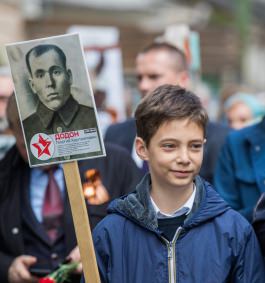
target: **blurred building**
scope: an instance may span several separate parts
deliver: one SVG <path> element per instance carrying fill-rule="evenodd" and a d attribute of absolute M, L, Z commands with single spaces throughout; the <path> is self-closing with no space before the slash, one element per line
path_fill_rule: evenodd
<path fill-rule="evenodd" d="M 123 63 L 126 77 L 128 82 L 133 84 L 134 62 L 137 52 L 152 40 L 162 33 L 168 25 L 182 23 L 186 23 L 194 30 L 198 31 L 200 35 L 201 47 L 202 76 L 214 86 L 225 82 L 243 81 L 251 84 L 259 89 L 265 89 L 265 71 L 264 67 L 265 55 L 265 35 L 263 31 L 265 23 L 265 0 L 244 0 L 240 1 L 220 0 L 197 1 L 157 0 L 31 0 L 0 0 L 0 64 L 4 64 L 6 60 L 3 45 L 11 42 L 38 38 L 55 35 L 64 34 L 71 25 L 114 26 L 120 30 L 120 43 L 123 54 Z M 257 77 L 257 69 L 259 74 L 264 74 Z"/>

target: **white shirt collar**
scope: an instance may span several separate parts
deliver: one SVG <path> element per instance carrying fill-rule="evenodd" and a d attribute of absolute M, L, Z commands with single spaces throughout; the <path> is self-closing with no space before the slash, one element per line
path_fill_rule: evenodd
<path fill-rule="evenodd" d="M 161 212 L 157 205 L 155 203 L 151 196 L 150 195 L 151 202 L 158 218 L 160 219 L 165 218 L 171 218 L 183 215 L 184 213 L 185 215 L 189 214 L 193 206 L 194 201 L 196 192 L 196 187 L 194 183 L 193 191 L 192 195 L 189 198 L 182 206 L 173 213 L 172 214 L 168 214 Z"/>

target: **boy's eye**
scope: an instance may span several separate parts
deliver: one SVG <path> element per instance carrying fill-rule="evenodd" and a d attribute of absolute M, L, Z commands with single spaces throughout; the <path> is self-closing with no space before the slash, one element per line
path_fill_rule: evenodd
<path fill-rule="evenodd" d="M 202 149 L 203 145 L 202 143 L 194 143 L 190 145 L 191 149 L 195 151 L 200 151 Z"/>
<path fill-rule="evenodd" d="M 170 143 L 165 143 L 167 144 L 163 144 L 162 147 L 163 148 L 168 150 L 173 149 L 176 147 L 174 144 Z"/>

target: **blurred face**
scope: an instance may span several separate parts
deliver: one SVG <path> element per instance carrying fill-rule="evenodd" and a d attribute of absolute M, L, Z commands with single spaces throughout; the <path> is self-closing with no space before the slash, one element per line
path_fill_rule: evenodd
<path fill-rule="evenodd" d="M 158 87 L 165 84 L 179 85 L 183 87 L 187 87 L 188 80 L 188 76 L 187 72 L 177 72 L 176 63 L 171 61 L 174 57 L 166 50 L 154 50 L 143 54 L 139 54 L 136 60 L 136 70 L 138 81 L 138 86 L 139 90 L 143 96 L 151 92 Z"/>
<path fill-rule="evenodd" d="M 143 159 L 148 161 L 152 180 L 152 185 L 161 190 L 167 189 L 172 190 L 193 190 L 193 179 L 198 173 L 200 169 L 203 157 L 203 145 L 205 141 L 204 138 L 203 129 L 193 122 L 187 120 L 175 120 L 164 123 L 160 126 L 155 134 L 151 139 L 148 149 L 141 138 L 137 137 L 136 142 L 136 149 L 139 156 Z"/>
<path fill-rule="evenodd" d="M 72 76 L 70 70 L 66 70 L 58 54 L 53 50 L 51 50 L 37 57 L 32 53 L 29 59 L 32 73 L 32 76 L 29 81 L 33 92 L 37 94 L 41 102 L 48 108 L 55 111 L 61 108 L 66 102 L 70 95 L 70 89 L 72 81 Z"/>
<path fill-rule="evenodd" d="M 247 105 L 243 103 L 239 102 L 240 103 L 236 103 L 232 106 L 226 111 L 226 116 L 230 127 L 235 129 L 239 129 L 245 126 L 253 119 L 251 111 Z"/>

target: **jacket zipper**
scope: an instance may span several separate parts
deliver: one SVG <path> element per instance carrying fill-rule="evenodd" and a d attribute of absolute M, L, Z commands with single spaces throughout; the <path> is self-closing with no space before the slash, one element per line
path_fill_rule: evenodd
<path fill-rule="evenodd" d="M 169 279 L 169 283 L 176 283 L 176 268 L 177 270 L 176 263 L 176 254 L 175 250 L 176 242 L 183 228 L 181 227 L 179 227 L 176 232 L 174 236 L 172 241 L 168 241 L 166 238 L 162 237 L 161 237 L 164 242 L 166 243 L 168 252 L 168 269 Z"/>

